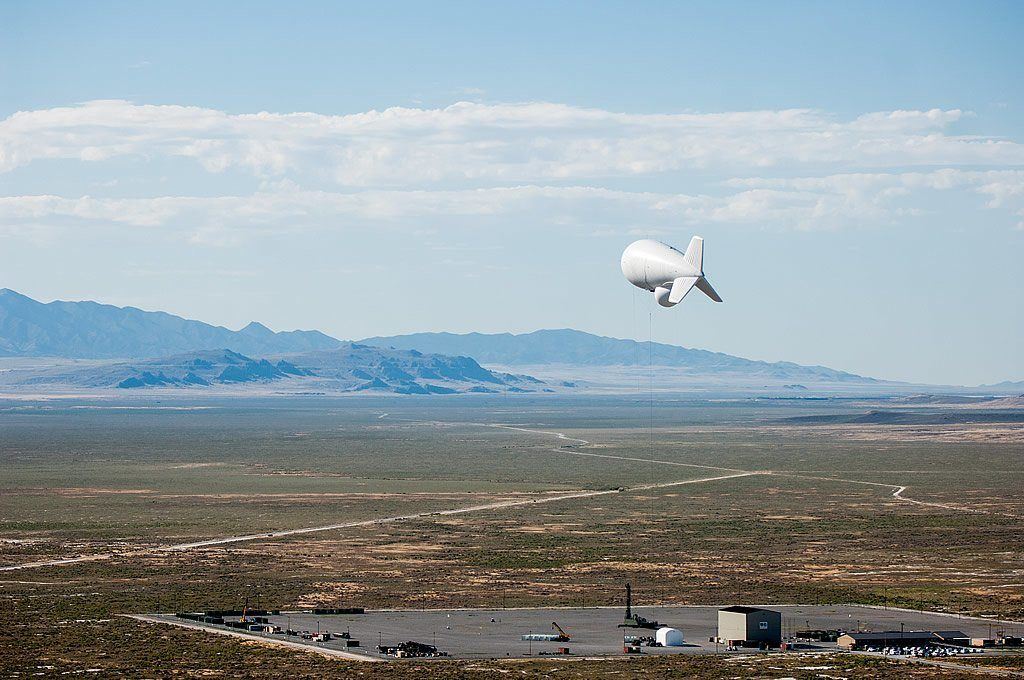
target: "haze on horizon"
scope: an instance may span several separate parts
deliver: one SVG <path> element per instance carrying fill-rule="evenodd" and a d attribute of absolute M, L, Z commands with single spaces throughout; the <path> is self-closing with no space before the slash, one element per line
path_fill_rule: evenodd
<path fill-rule="evenodd" d="M 255 319 L 276 330 L 314 328 L 343 339 L 424 331 L 516 332 L 569 327 L 599 334 L 704 348 L 756 359 L 819 364 L 866 375 L 923 383 L 974 384 L 1024 379 L 1024 287 L 1020 275 L 1024 252 L 1024 4 L 1010 2 L 802 3 L 517 3 L 516 8 L 452 3 L 252 5 L 243 13 L 223 4 L 7 3 L 0 10 L 0 285 L 44 301 L 85 299 L 169 312 L 236 329 Z M 626 244 L 647 235 L 683 248 L 694 233 L 706 238 L 706 266 L 726 304 L 698 298 L 666 311 L 622 279 L 617 260 Z"/>

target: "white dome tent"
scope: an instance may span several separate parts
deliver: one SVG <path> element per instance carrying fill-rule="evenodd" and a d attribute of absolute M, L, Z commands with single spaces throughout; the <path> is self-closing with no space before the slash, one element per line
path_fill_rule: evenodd
<path fill-rule="evenodd" d="M 656 641 L 660 646 L 669 647 L 678 647 L 684 645 L 684 640 L 682 632 L 677 629 L 669 627 L 662 627 L 656 630 Z"/>

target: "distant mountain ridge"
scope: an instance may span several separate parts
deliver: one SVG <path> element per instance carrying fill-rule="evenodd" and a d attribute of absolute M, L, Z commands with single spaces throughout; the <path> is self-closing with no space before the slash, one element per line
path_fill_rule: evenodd
<path fill-rule="evenodd" d="M 379 336 L 360 341 L 364 345 L 464 358 L 501 371 L 524 367 L 524 371 L 563 387 L 607 388 L 636 383 L 636 369 L 651 362 L 662 369 L 653 376 L 662 389 L 723 388 L 784 390 L 790 393 L 824 388 L 848 393 L 897 389 L 905 390 L 910 384 L 875 379 L 827 367 L 753 360 L 713 351 L 599 336 L 569 328 L 520 334 L 482 334 L 422 333 L 385 337 Z M 314 330 L 275 332 L 255 321 L 238 331 L 161 312 L 153 312 L 86 301 L 42 303 L 9 289 L 0 289 L 0 358 L 43 358 L 54 368 L 64 360 L 153 360 L 224 348 L 257 362 L 239 374 L 240 379 L 256 372 L 280 380 L 275 362 L 292 355 L 313 355 L 355 345 Z M 926 391 L 974 389 L 993 394 L 1021 394 L 1024 382 L 1005 382 L 973 388 L 917 385 Z M 198 379 L 224 381 L 241 368 L 212 376 L 193 371 L 194 376 L 164 374 L 170 383 Z M 143 370 L 123 378 L 132 384 L 151 385 L 163 380 L 158 372 Z M 396 379 L 376 374 L 365 380 L 385 390 L 398 389 L 404 378 Z M 259 362 L 273 356 L 270 369 Z"/>
<path fill-rule="evenodd" d="M 318 331 L 275 332 L 254 321 L 239 331 L 183 318 L 163 312 L 151 312 L 129 307 L 119 307 L 87 301 L 42 303 L 9 289 L 0 289 L 0 356 L 56 357 L 85 359 L 100 358 L 153 358 L 200 350 L 228 347 L 237 352 L 257 355 L 290 353 L 335 348 L 341 345 L 340 341 Z"/>
<path fill-rule="evenodd" d="M 1002 381 L 998 383 L 978 386 L 981 389 L 992 389 L 1014 391 L 1024 391 L 1024 381 Z"/>
<path fill-rule="evenodd" d="M 420 333 L 396 336 L 367 338 L 359 342 L 371 345 L 449 354 L 465 354 L 486 365 L 513 366 L 535 366 L 555 364 L 592 367 L 647 365 L 650 360 L 654 365 L 689 371 L 694 375 L 731 375 L 754 379 L 797 382 L 859 383 L 875 384 L 879 380 L 821 366 L 806 366 L 788 362 L 769 362 L 752 360 L 727 354 L 664 344 L 643 342 L 599 336 L 571 329 L 557 329 L 521 334 L 484 334 Z"/>

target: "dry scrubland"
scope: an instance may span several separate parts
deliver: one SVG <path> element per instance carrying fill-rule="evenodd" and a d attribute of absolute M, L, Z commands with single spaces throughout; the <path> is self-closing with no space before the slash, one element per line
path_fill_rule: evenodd
<path fill-rule="evenodd" d="M 247 593 L 271 608 L 330 605 L 450 607 L 619 603 L 622 581 L 632 580 L 643 603 L 794 602 L 859 602 L 1024 618 L 1024 440 L 1019 422 L 961 422 L 957 409 L 911 425 L 793 421 L 792 417 L 855 414 L 881 407 L 877 403 L 817 402 L 658 403 L 651 425 L 651 404 L 632 399 L 478 399 L 439 400 L 252 400 L 116 405 L 105 403 L 9 403 L 0 405 L 0 566 L 116 550 L 122 554 L 99 561 L 0 573 L 1 668 L 4 675 L 104 669 L 113 673 L 161 675 L 180 665 L 183 674 L 282 675 L 356 672 L 352 664 L 120 619 L 116 614 L 144 610 L 239 606 Z M 426 664 L 357 667 L 364 677 L 398 677 L 412 670 L 441 677 L 493 677 L 497 668 L 540 677 L 776 676 L 815 677 L 820 673 L 872 677 L 895 673 L 894 666 L 845 657 L 773 659 L 723 662 L 705 658 L 642 661 Z M 186 541 L 546 496 L 579 489 L 619 489 L 608 495 L 167 553 L 152 549 Z M 646 490 L 631 488 L 731 474 L 718 468 L 759 472 L 754 476 Z M 564 434 L 591 442 L 585 446 L 549 435 L 497 428 L 494 423 Z M 940 670 L 900 667 L 901 676 L 933 677 Z"/>

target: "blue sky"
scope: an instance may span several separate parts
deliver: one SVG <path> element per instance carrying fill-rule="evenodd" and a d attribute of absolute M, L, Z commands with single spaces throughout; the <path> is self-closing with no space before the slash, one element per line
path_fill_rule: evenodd
<path fill-rule="evenodd" d="M 655 340 L 761 358 L 816 363 L 887 378 L 965 384 L 1024 379 L 1024 288 L 1020 275 L 1024 250 L 1024 6 L 1019 3 L 276 3 L 7 3 L 0 10 L 0 284 L 42 299 L 90 299 L 168 311 L 236 328 L 255 318 L 276 329 L 316 327 L 343 338 L 428 330 L 518 332 L 557 326 L 646 340 L 651 312 Z M 706 270 L 727 304 L 697 298 L 663 311 L 621 279 L 618 254 L 634 238 L 650 236 L 683 246 L 695 232 L 707 238 Z"/>

